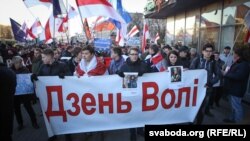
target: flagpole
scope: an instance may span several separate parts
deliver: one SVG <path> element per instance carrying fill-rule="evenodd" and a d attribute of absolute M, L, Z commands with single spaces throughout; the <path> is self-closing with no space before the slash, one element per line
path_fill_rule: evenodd
<path fill-rule="evenodd" d="M 56 47 L 55 44 L 55 20 L 56 22 L 55 17 L 53 14 L 54 21 L 54 25 L 52 26 L 54 26 L 53 31 L 53 39 L 52 37 L 53 41 L 53 46 Z"/>
<path fill-rule="evenodd" d="M 236 36 L 236 37 L 233 44 L 232 48 L 234 48 L 236 42 L 239 36 L 239 35 L 242 31 L 245 26 L 245 24 L 243 24 L 240 29 Z"/>
<path fill-rule="evenodd" d="M 28 10 L 30 13 L 35 19 L 36 21 L 38 18 L 39 22 L 40 20 L 38 17 L 34 16 L 34 15 L 29 8 L 25 5 L 25 6 Z M 43 29 L 44 31 L 44 28 L 41 24 L 41 26 Z"/>
<path fill-rule="evenodd" d="M 69 21 L 68 10 L 66 10 L 67 18 L 68 18 L 67 21 L 67 25 L 68 27 L 66 32 L 65 32 L 68 43 L 69 44 L 70 44 L 69 39 Z M 68 0 L 66 0 L 66 5 L 67 9 L 69 9 Z M 71 7 L 70 6 L 70 8 L 71 8 Z"/>
<path fill-rule="evenodd" d="M 36 22 L 37 18 L 40 22 L 41 24 L 41 22 L 39 18 L 34 16 L 34 15 L 30 10 L 28 7 L 26 7 L 26 4 L 25 6 L 28 10 L 30 13 L 35 19 Z M 42 23 L 41 26 L 43 30 L 44 32 L 45 30 L 45 29 L 42 25 Z"/>
<path fill-rule="evenodd" d="M 85 31 L 85 35 L 86 37 L 86 32 L 84 26 L 82 15 L 80 10 L 78 6 L 77 7 L 78 11 L 80 15 L 82 26 L 84 33 Z M 87 40 L 88 43 L 88 38 L 86 38 Z"/>

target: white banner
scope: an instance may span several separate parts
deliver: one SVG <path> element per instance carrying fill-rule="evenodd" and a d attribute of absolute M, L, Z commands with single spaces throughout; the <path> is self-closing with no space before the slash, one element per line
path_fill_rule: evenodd
<path fill-rule="evenodd" d="M 52 77 L 39 77 L 39 79 L 36 83 L 36 91 L 41 103 L 45 121 L 49 136 L 57 134 L 75 133 L 108 130 L 141 127 L 147 124 L 168 124 L 189 122 L 193 122 L 194 119 L 205 96 L 206 89 L 204 87 L 207 80 L 207 74 L 205 70 L 194 70 L 190 71 L 183 71 L 182 82 L 171 82 L 169 72 L 165 72 L 145 74 L 141 77 L 135 77 L 131 76 L 131 83 L 138 83 L 131 88 L 124 88 L 124 82 L 129 83 L 117 75 L 115 75 L 84 77 L 78 78 L 74 76 L 68 77 L 60 80 L 58 76 Z"/>

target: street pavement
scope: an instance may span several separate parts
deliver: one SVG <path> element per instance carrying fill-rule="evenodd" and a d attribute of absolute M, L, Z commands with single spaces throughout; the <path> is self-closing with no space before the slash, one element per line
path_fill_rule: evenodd
<path fill-rule="evenodd" d="M 48 137 L 46 129 L 44 122 L 43 116 L 41 116 L 41 112 L 39 103 L 36 104 L 32 106 L 34 107 L 37 117 L 38 123 L 40 127 L 39 129 L 34 129 L 31 124 L 29 117 L 23 106 L 22 107 L 22 111 L 24 122 L 24 127 L 25 128 L 20 131 L 17 130 L 17 123 L 15 119 L 14 120 L 13 141 L 47 141 Z M 92 134 L 88 134 L 84 133 L 74 134 L 72 137 L 73 141 L 130 141 L 130 133 L 128 129 L 124 129 L 122 130 L 117 130 L 101 132 L 96 132 Z M 221 100 L 221 106 L 219 107 L 215 107 L 211 109 L 211 113 L 214 114 L 214 117 L 210 117 L 206 116 L 205 117 L 203 124 L 206 125 L 223 125 L 223 119 L 227 117 L 229 115 L 230 111 L 230 107 L 229 103 L 225 100 Z M 244 103 L 245 115 L 246 113 L 244 120 L 240 123 L 238 124 L 245 124 L 250 125 L 250 107 L 249 103 Z M 59 135 L 56 140 L 57 141 L 65 141 L 65 139 L 64 135 Z M 137 141 L 144 141 L 144 137 L 143 137 L 139 135 L 137 137 Z"/>

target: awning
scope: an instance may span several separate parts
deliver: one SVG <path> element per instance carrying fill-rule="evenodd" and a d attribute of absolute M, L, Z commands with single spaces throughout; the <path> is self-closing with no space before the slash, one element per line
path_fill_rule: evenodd
<path fill-rule="evenodd" d="M 160 19 L 165 19 L 170 16 L 176 15 L 176 14 L 191 10 L 192 9 L 198 8 L 215 2 L 222 1 L 220 0 L 176 0 L 176 3 L 174 4 L 168 5 L 168 3 L 164 4 L 158 13 L 157 9 L 155 12 L 151 13 L 145 15 L 145 18 Z"/>

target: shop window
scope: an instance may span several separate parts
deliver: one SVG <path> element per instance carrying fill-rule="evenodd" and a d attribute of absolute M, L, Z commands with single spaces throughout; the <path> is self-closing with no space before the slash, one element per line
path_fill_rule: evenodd
<path fill-rule="evenodd" d="M 199 29 L 199 20 L 200 10 L 198 9 L 196 10 L 192 10 L 194 11 L 187 12 L 186 17 L 186 30 L 184 38 L 185 40 L 185 44 L 186 46 L 194 48 L 198 48 Z"/>
<path fill-rule="evenodd" d="M 185 13 L 183 13 L 181 14 L 176 16 L 175 23 L 175 44 L 179 43 L 180 44 L 184 45 L 185 28 Z"/>
<path fill-rule="evenodd" d="M 225 46 L 229 46 L 232 47 L 245 44 L 244 43 L 244 39 L 247 33 L 247 29 L 244 24 L 245 21 L 244 18 L 246 14 L 250 9 L 250 2 L 246 2 L 250 0 L 226 0 L 224 1 L 223 16 L 221 40 L 221 44 L 220 51 L 222 51 Z"/>
<path fill-rule="evenodd" d="M 221 23 L 222 4 L 223 3 L 219 2 L 201 8 L 201 16 L 199 17 L 200 21 L 200 46 L 202 47 L 204 44 L 209 43 L 214 45 L 216 50 L 218 50 L 219 40 L 220 25 Z"/>
<path fill-rule="evenodd" d="M 174 17 L 170 17 L 168 18 L 167 19 L 166 31 L 165 40 L 166 44 L 170 45 L 171 46 L 175 45 L 174 44 L 174 31 L 175 33 L 174 27 L 175 23 L 174 25 Z"/>

